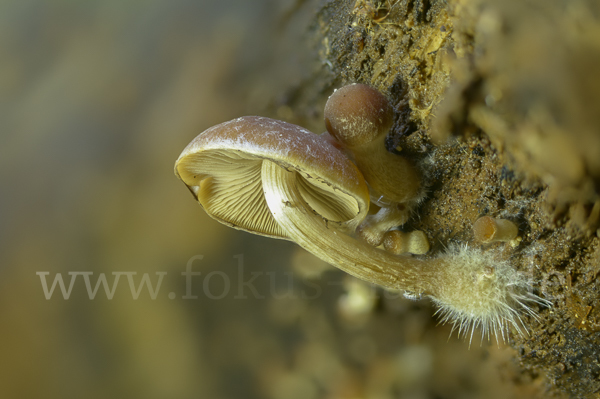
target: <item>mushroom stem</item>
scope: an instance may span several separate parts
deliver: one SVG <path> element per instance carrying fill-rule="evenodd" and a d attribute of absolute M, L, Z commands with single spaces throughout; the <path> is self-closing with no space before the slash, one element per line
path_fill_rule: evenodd
<path fill-rule="evenodd" d="M 397 203 L 410 203 L 422 196 L 421 177 L 413 162 L 403 156 L 387 151 L 385 144 L 386 135 L 384 134 L 371 142 L 354 147 L 347 146 L 353 155 L 358 168 L 363 174 L 370 187 L 372 201 L 381 206 Z"/>
<path fill-rule="evenodd" d="M 275 219 L 286 232 L 293 241 L 316 256 L 350 274 L 363 280 L 392 289 L 400 289 L 418 293 L 434 294 L 434 287 L 427 282 L 433 280 L 433 272 L 439 262 L 427 261 L 405 256 L 395 256 L 344 234 L 328 226 L 327 221 L 313 212 L 303 199 L 298 189 L 296 172 L 286 170 L 272 161 L 264 160 L 262 167 L 262 178 L 266 201 Z"/>
<path fill-rule="evenodd" d="M 426 294 L 440 307 L 439 311 L 443 322 L 451 321 L 460 333 L 467 335 L 469 328 L 472 339 L 475 326 L 481 326 L 482 336 L 491 332 L 504 339 L 510 324 L 522 334 L 524 323 L 518 309 L 537 318 L 537 314 L 527 305 L 533 302 L 547 306 L 548 302 L 529 292 L 530 287 L 526 279 L 506 261 L 498 261 L 492 251 L 484 252 L 463 247 L 452 249 L 438 258 L 421 259 L 400 255 L 394 255 L 376 248 L 329 227 L 327 221 L 313 212 L 304 200 L 297 186 L 297 172 L 288 170 L 272 161 L 264 160 L 261 169 L 263 189 L 267 204 L 277 222 L 293 241 L 323 260 L 360 279 L 388 288 L 408 291 L 413 298 Z"/>

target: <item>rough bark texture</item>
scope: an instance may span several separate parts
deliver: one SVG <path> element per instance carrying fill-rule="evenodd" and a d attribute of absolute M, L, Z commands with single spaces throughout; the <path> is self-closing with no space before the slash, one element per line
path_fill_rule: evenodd
<path fill-rule="evenodd" d="M 600 61 L 600 4 L 592 1 L 560 1 L 474 0 L 452 1 L 419 0 L 363 1 L 321 1 L 314 28 L 317 52 L 323 66 L 306 83 L 302 94 L 291 99 L 286 105 L 297 111 L 295 121 L 309 125 L 319 120 L 320 105 L 333 88 L 352 82 L 368 83 L 391 97 L 399 115 L 387 144 L 391 151 L 397 150 L 420 163 L 430 192 L 406 228 L 424 230 L 433 244 L 431 253 L 441 252 L 450 243 L 478 244 L 472 238 L 471 225 L 482 214 L 510 219 L 519 225 L 521 241 L 516 247 L 499 242 L 486 247 L 501 246 L 505 257 L 530 278 L 535 289 L 554 304 L 550 309 L 539 308 L 541 322 L 528 318 L 531 334 L 525 337 L 514 335 L 510 342 L 521 365 L 514 378 L 519 385 L 524 375 L 543 376 L 547 395 L 565 392 L 574 397 L 600 397 L 600 316 L 598 312 L 600 259 L 600 198 L 600 76 L 597 72 Z"/>

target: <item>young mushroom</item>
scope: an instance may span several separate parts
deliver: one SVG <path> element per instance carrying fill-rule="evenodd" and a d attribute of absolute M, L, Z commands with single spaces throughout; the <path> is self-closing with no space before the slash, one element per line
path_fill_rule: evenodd
<path fill-rule="evenodd" d="M 386 233 L 392 229 L 404 224 L 408 221 L 409 213 L 409 208 L 403 204 L 390 204 L 382 207 L 374 214 L 370 215 L 369 214 L 357 228 L 356 232 L 359 237 L 371 245 L 378 246 L 382 244 Z"/>
<path fill-rule="evenodd" d="M 419 259 L 408 256 L 395 256 L 343 233 L 352 231 L 368 212 L 369 193 L 362 175 L 351 161 L 325 139 L 295 125 L 267 118 L 247 116 L 217 125 L 200 134 L 185 148 L 175 165 L 175 172 L 187 186 L 198 201 L 213 218 L 232 227 L 271 237 L 292 240 L 321 259 L 361 279 L 387 288 L 431 296 L 446 321 L 450 320 L 459 325 L 461 332 L 469 326 L 481 326 L 485 332 L 503 333 L 510 323 L 520 331 L 519 323 L 523 323 L 516 309 L 520 308 L 534 315 L 527 302 L 543 303 L 542 299 L 526 292 L 529 288 L 527 281 L 506 262 L 497 261 L 492 253 L 483 253 L 467 249 L 453 250 L 435 259 Z"/>
<path fill-rule="evenodd" d="M 487 216 L 483 216 L 476 220 L 472 227 L 474 236 L 476 240 L 483 243 L 498 242 L 509 242 L 515 240 L 518 235 L 518 227 L 511 221 L 504 219 L 498 219 Z"/>
<path fill-rule="evenodd" d="M 399 255 L 408 253 L 421 255 L 427 253 L 430 247 L 428 239 L 424 232 L 417 230 L 409 232 L 404 232 L 397 230 L 392 230 L 385 233 L 383 241 L 384 248 L 390 253 Z"/>
<path fill-rule="evenodd" d="M 359 236 L 372 245 L 378 246 L 382 243 L 384 233 L 393 228 L 403 224 L 407 221 L 411 206 L 418 200 L 422 192 L 420 175 L 414 164 L 406 158 L 388 151 L 385 146 L 385 139 L 394 122 L 394 110 L 386 97 L 374 88 L 363 84 L 351 84 L 336 90 L 329 98 L 326 104 L 324 114 L 327 131 L 341 143 L 352 155 L 357 166 L 364 176 L 369 186 L 372 201 L 381 207 L 380 213 L 368 217 L 358 230 Z"/>

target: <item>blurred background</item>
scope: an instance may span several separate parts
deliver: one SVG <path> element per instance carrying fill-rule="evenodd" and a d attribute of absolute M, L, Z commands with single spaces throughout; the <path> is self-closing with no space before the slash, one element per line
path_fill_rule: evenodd
<path fill-rule="evenodd" d="M 6 0 L 0 2 L 0 348 L 0 398 L 376 398 L 509 397 L 528 396 L 537 376 L 521 375 L 525 388 L 515 388 L 510 350 L 487 344 L 467 350 L 464 342 L 453 338 L 447 343 L 449 327 L 436 327 L 428 302 L 408 302 L 397 295 L 380 293 L 323 265 L 288 242 L 267 239 L 229 229 L 208 218 L 173 172 L 174 162 L 187 143 L 205 128 L 247 113 L 294 118 L 289 109 L 277 105 L 285 89 L 300 85 L 316 58 L 304 41 L 316 11 L 314 1 L 236 0 L 87 0 Z M 109 296 L 102 285 L 90 296 L 102 272 L 113 292 Z M 188 267 L 201 274 L 187 279 L 182 274 Z M 64 280 L 64 293 L 56 279 L 59 274 Z"/>

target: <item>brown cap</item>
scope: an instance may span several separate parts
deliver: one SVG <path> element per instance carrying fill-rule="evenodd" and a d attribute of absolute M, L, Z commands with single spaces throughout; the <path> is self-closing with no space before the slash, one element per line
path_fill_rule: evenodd
<path fill-rule="evenodd" d="M 383 134 L 387 134 L 393 124 L 394 118 L 394 111 L 386 97 L 374 88 L 363 84 L 350 84 L 335 91 L 329 98 L 326 104 L 324 114 L 326 127 L 329 133 L 349 148 L 363 145 L 372 141 Z"/>
<path fill-rule="evenodd" d="M 278 238 L 288 238 L 273 217 L 267 205 L 263 188 L 261 171 L 263 160 L 269 160 L 290 171 L 295 171 L 298 188 L 304 201 L 314 212 L 339 228 L 352 229 L 362 220 L 368 211 L 369 201 L 368 189 L 362 175 L 351 161 L 325 139 L 299 126 L 263 117 L 245 116 L 211 127 L 196 137 L 184 150 L 175 164 L 175 173 L 186 185 L 211 217 L 229 226 L 257 234 Z"/>

